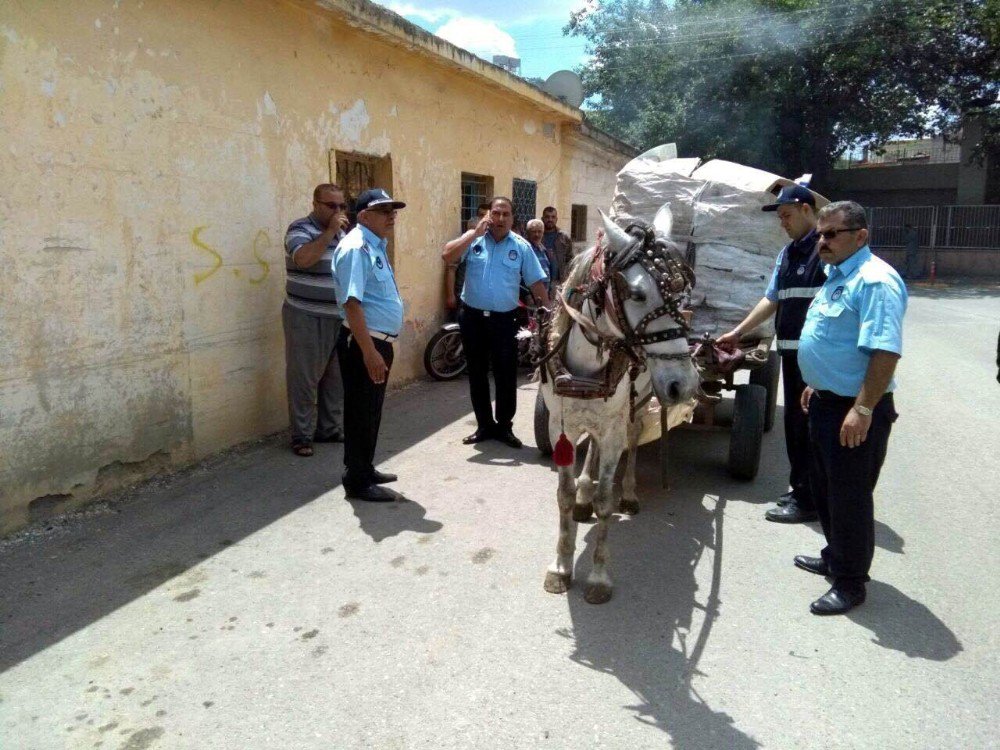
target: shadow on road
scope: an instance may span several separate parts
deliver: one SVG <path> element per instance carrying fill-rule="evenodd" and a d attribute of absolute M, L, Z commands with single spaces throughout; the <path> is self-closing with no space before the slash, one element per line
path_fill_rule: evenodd
<path fill-rule="evenodd" d="M 566 599 L 573 626 L 566 636 L 574 639 L 573 661 L 614 677 L 635 694 L 637 703 L 625 707 L 634 712 L 636 720 L 656 727 L 669 735 L 675 748 L 697 750 L 740 750 L 761 747 L 758 742 L 738 729 L 729 715 L 711 708 L 691 686 L 719 610 L 726 498 L 707 494 L 724 483 L 692 473 L 677 478 L 669 495 L 659 488 L 659 468 L 655 445 L 640 448 L 638 475 L 642 512 L 636 519 L 614 522 L 610 533 L 616 596 L 607 605 L 593 606 L 583 600 L 584 583 L 591 566 L 595 528 L 579 527 L 579 534 L 585 534 L 585 549 L 579 549 L 573 585 Z M 699 563 L 711 565 L 711 586 L 700 595 L 694 572 Z M 718 439 L 706 439 L 706 443 L 718 443 Z M 706 553 L 711 561 L 700 562 Z"/>
<path fill-rule="evenodd" d="M 912 297 L 920 297 L 932 299 L 983 299 L 1000 297 L 1000 282 L 988 279 L 950 279 L 931 284 L 927 281 L 910 282 L 907 286 L 908 295 Z"/>
<path fill-rule="evenodd" d="M 961 643 L 948 627 L 924 605 L 906 595 L 888 583 L 872 580 L 867 587 L 867 599 L 864 605 L 848 613 L 847 618 L 871 631 L 874 635 L 872 642 L 884 648 L 900 651 L 909 657 L 938 661 L 947 661 L 963 650 Z"/>
<path fill-rule="evenodd" d="M 283 436 L 219 456 L 167 479 L 156 479 L 129 493 L 126 500 L 84 510 L 0 542 L 0 671 L 6 670 L 143 595 L 208 558 L 339 487 L 342 470 L 342 445 L 317 444 L 315 457 L 304 459 L 290 454 Z M 462 383 L 420 383 L 388 396 L 384 415 L 379 460 L 384 461 L 470 414 L 466 385 Z M 376 543 L 405 531 L 433 533 L 443 525 L 425 517 L 425 508 L 413 501 L 384 504 L 353 503 L 361 529 Z"/>
<path fill-rule="evenodd" d="M 438 532 L 444 526 L 439 522 L 426 518 L 426 508 L 401 494 L 396 502 L 388 503 L 376 503 L 354 500 L 349 500 L 363 532 L 377 543 L 406 531 L 422 534 Z"/>

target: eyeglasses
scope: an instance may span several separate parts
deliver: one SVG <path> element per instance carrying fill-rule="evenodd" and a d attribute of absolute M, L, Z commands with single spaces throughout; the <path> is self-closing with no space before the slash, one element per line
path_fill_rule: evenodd
<path fill-rule="evenodd" d="M 345 203 L 341 203 L 330 201 L 317 201 L 317 203 L 323 205 L 332 210 L 337 211 L 342 211 L 347 210 L 349 204 Z"/>
<path fill-rule="evenodd" d="M 849 227 L 823 231 L 817 231 L 817 235 L 821 238 L 828 241 L 835 239 L 837 235 L 848 232 L 859 231 L 863 227 Z"/>

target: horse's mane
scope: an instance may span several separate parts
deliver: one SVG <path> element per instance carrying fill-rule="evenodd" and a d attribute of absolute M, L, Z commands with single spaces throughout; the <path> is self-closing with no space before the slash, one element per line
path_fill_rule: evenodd
<path fill-rule="evenodd" d="M 550 346 L 554 346 L 559 339 L 573 324 L 573 320 L 565 310 L 567 290 L 582 286 L 587 283 L 596 252 L 601 240 L 595 246 L 573 257 L 571 261 L 569 275 L 559 291 L 559 295 L 563 297 L 563 303 L 556 306 L 556 312 L 550 328 L 549 341 Z"/>

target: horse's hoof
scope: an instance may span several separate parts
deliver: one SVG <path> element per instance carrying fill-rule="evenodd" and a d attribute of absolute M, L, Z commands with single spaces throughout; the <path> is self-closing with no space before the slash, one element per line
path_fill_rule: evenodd
<path fill-rule="evenodd" d="M 599 583 L 597 584 L 588 584 L 584 596 L 586 602 L 596 605 L 608 602 L 612 597 L 612 586 L 605 584 Z"/>
<path fill-rule="evenodd" d="M 570 587 L 571 581 L 571 575 L 550 571 L 545 574 L 544 588 L 546 592 L 556 594 L 562 594 L 567 592 Z"/>
<path fill-rule="evenodd" d="M 622 498 L 619 503 L 619 511 L 624 514 L 629 515 L 634 515 L 638 513 L 640 509 L 638 500 L 634 499 L 628 499 Z"/>
<path fill-rule="evenodd" d="M 577 522 L 585 522 L 589 520 L 593 514 L 593 505 L 589 503 L 587 504 L 578 504 L 574 505 L 572 513 L 573 520 Z"/>

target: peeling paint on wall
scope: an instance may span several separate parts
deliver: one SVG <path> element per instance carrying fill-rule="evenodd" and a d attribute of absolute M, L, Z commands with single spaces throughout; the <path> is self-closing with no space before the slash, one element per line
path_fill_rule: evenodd
<path fill-rule="evenodd" d="M 356 143 L 360 142 L 364 131 L 371 121 L 366 108 L 364 101 L 359 99 L 346 111 L 341 114 L 339 119 L 340 133 L 341 137 L 348 141 Z"/>

